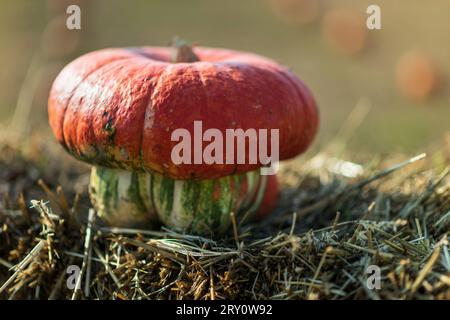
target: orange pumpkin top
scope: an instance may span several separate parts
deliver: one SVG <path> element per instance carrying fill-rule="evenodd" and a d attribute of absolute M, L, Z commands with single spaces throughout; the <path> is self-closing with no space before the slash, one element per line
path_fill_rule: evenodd
<path fill-rule="evenodd" d="M 140 171 L 152 171 L 177 179 L 210 179 L 257 169 L 261 164 L 199 164 L 185 164 L 175 165 L 171 160 L 171 150 L 178 142 L 170 140 L 174 129 L 185 128 L 193 134 L 193 121 L 202 121 L 203 131 L 215 127 L 225 135 L 225 129 L 279 129 L 279 155 L 281 160 L 296 156 L 308 147 L 316 133 L 318 124 L 318 113 L 315 102 L 309 90 L 292 72 L 273 61 L 254 54 L 229 50 L 198 47 L 193 49 L 199 61 L 187 63 L 171 63 L 171 48 L 157 47 L 143 47 L 141 48 L 105 49 L 86 54 L 67 65 L 60 73 L 54 82 L 49 96 L 48 107 L 50 124 L 58 141 L 75 157 L 87 162 L 108 167 Z"/>

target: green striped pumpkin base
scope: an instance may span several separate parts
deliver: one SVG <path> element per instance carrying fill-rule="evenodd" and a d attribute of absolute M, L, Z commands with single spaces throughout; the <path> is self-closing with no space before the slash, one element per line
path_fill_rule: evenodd
<path fill-rule="evenodd" d="M 159 222 L 167 226 L 176 228 L 182 231 L 199 234 L 225 233 L 231 225 L 231 212 L 235 213 L 238 221 L 253 215 L 258 209 L 264 194 L 267 176 L 260 175 L 259 170 L 237 175 L 228 176 L 219 179 L 195 181 L 185 180 L 174 180 L 155 173 L 140 173 L 94 166 L 91 173 L 90 194 L 91 200 L 99 215 L 109 225 L 119 227 L 137 227 L 148 226 L 155 222 Z"/>

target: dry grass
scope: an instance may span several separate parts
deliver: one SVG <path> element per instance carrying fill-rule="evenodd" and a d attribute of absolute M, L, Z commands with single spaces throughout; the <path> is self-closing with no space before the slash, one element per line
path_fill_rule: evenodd
<path fill-rule="evenodd" d="M 85 193 L 88 168 L 62 158 L 60 149 L 53 151 L 44 146 L 35 146 L 25 153 L 3 146 L 0 158 L 0 189 L 3 194 L 3 203 L 0 208 L 0 299 L 450 299 L 450 255 L 449 250 L 450 198 L 449 160 L 442 151 L 427 157 L 423 155 L 408 160 L 402 159 L 373 160 L 362 167 L 337 160 L 336 153 L 329 148 L 301 164 L 295 161 L 285 165 L 280 173 L 283 189 L 277 210 L 265 221 L 240 226 L 223 239 L 204 238 L 164 229 L 158 231 L 107 228 L 96 220 Z M 381 271 L 380 290 L 367 289 L 367 267 L 371 265 L 378 265 Z M 68 290 L 66 283 L 69 275 L 65 271 L 70 264 L 80 266 L 79 290 Z M 360 176 L 351 178 L 344 177 L 355 174 Z M 349 158 L 340 153 L 340 158 Z"/>

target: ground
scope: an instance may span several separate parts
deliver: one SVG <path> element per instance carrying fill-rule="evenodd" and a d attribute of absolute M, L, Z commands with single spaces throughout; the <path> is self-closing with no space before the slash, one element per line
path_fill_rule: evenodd
<path fill-rule="evenodd" d="M 334 145 L 319 152 L 284 164 L 279 174 L 282 190 L 276 210 L 266 220 L 240 225 L 239 221 L 226 237 L 220 238 L 194 236 L 163 228 L 156 230 L 115 229 L 107 227 L 96 219 L 87 195 L 89 167 L 70 159 L 59 147 L 36 142 L 25 148 L 15 148 L 3 143 L 0 155 L 0 186 L 3 202 L 0 206 L 0 299 L 304 299 L 450 299 L 450 259 L 448 240 L 450 225 L 450 198 L 449 159 L 445 149 L 433 150 L 427 156 L 423 154 L 409 159 L 404 156 L 392 156 L 386 159 L 364 156 L 359 158 L 372 159 L 362 166 L 337 159 L 353 158 Z M 72 290 L 76 284 L 70 270 L 80 271 L 80 290 Z"/>

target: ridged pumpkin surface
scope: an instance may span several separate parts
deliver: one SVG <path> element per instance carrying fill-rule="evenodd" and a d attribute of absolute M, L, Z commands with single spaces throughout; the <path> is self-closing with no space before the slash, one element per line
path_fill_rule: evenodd
<path fill-rule="evenodd" d="M 266 197 L 265 188 L 268 176 L 262 176 L 256 171 L 224 177 L 219 179 L 197 181 L 175 180 L 157 174 L 139 173 L 99 167 L 94 167 L 91 174 L 90 195 L 95 208 L 102 219 L 109 224 L 122 227 L 142 227 L 149 223 L 158 221 L 167 226 L 198 234 L 224 233 L 231 224 L 231 212 L 235 213 L 237 221 L 241 221 L 242 217 L 250 218 L 255 214 Z M 269 176 L 273 180 L 276 176 Z"/>
<path fill-rule="evenodd" d="M 173 179 L 211 179 L 256 170 L 261 164 L 213 164 L 209 165 L 187 164 L 175 165 L 171 160 L 171 150 L 179 142 L 171 141 L 171 134 L 175 129 L 184 128 L 190 131 L 193 137 L 193 121 L 202 121 L 204 131 L 210 128 L 217 128 L 225 135 L 225 129 L 279 129 L 280 145 L 280 160 L 293 157 L 305 150 L 315 135 L 318 124 L 318 114 L 314 100 L 308 89 L 293 73 L 273 61 L 257 55 L 229 50 L 198 47 L 193 49 L 200 61 L 189 63 L 170 63 L 170 48 L 144 47 L 124 49 L 105 49 L 87 54 L 77 59 L 64 68 L 55 81 L 51 90 L 48 105 L 50 124 L 59 142 L 74 156 L 84 161 L 101 166 L 136 171 L 156 172 Z"/>

